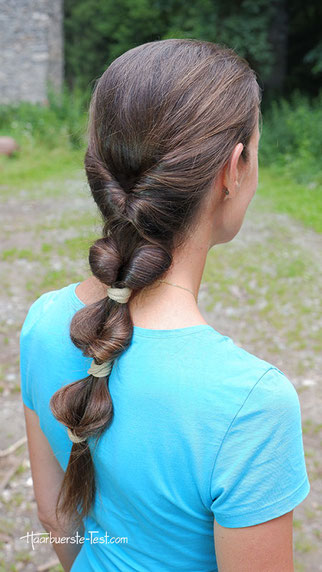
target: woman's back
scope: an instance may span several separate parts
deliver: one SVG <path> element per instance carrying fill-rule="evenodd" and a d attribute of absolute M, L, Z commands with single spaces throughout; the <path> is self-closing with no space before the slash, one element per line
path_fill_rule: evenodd
<path fill-rule="evenodd" d="M 159 571 L 182 570 L 196 572 L 217 570 L 213 533 L 213 520 L 226 527 L 246 527 L 273 519 L 291 510 L 307 496 L 310 488 L 303 455 L 299 399 L 293 385 L 280 370 L 237 346 L 232 339 L 219 333 L 208 324 L 170 330 L 157 330 L 134 327 L 131 343 L 114 362 L 108 384 L 114 411 L 111 423 L 94 448 L 94 439 L 88 438 L 94 462 L 97 491 L 94 504 L 86 521 L 84 544 L 72 568 L 72 572 L 87 570 L 103 571 Z M 75 294 L 76 283 L 59 290 L 44 294 L 30 308 L 21 333 L 21 362 L 22 396 L 25 404 L 36 411 L 42 428 L 63 470 L 67 467 L 71 446 L 65 427 L 56 420 L 49 408 L 50 397 L 62 386 L 86 376 L 90 361 L 72 344 L 69 334 L 70 318 L 85 305 Z"/>

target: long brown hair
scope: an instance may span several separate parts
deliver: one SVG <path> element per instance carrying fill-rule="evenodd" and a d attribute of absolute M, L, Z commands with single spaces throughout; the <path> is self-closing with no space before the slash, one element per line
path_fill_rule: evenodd
<path fill-rule="evenodd" d="M 111 63 L 96 84 L 90 105 L 88 143 L 85 159 L 85 168 L 92 195 L 103 217 L 102 236 L 90 248 L 89 261 L 92 274 L 108 286 L 133 288 L 132 298 L 164 275 L 171 265 L 173 252 L 193 230 L 211 185 L 222 168 L 228 161 L 235 145 L 239 142 L 244 143 L 243 158 L 247 162 L 247 146 L 256 124 L 260 101 L 260 91 L 255 74 L 246 61 L 229 48 L 209 42 L 192 39 L 168 39 L 143 44 L 127 51 Z M 134 329 L 128 306 L 106 297 L 79 310 L 73 317 L 70 328 L 71 340 L 85 355 L 94 358 L 97 363 L 115 359 L 129 346 Z M 50 402 L 51 410 L 58 421 L 71 428 L 80 437 L 95 437 L 96 445 L 100 436 L 109 426 L 113 417 L 113 406 L 108 387 L 108 376 L 98 378 L 90 376 L 64 386 L 53 395 Z M 61 514 L 78 522 L 88 514 L 96 493 L 94 467 L 88 441 L 73 444 L 56 508 L 56 518 Z"/>

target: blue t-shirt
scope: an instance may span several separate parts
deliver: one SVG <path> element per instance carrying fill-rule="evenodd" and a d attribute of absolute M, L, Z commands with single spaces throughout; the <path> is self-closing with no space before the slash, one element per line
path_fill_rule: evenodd
<path fill-rule="evenodd" d="M 114 418 L 93 452 L 98 492 L 89 515 L 85 520 L 85 540 L 72 568 L 72 572 L 169 572 L 174 571 L 209 572 L 217 570 L 213 533 L 213 518 L 222 526 L 233 528 L 259 524 L 289 512 L 305 499 L 310 490 L 303 449 L 300 402 L 294 386 L 277 367 L 247 352 L 208 324 L 167 330 L 157 330 L 135 327 L 130 345 L 114 362 L 109 381 L 109 389 L 114 407 Z M 67 429 L 54 418 L 49 407 L 50 397 L 62 386 L 86 376 L 91 362 L 72 342 L 68 334 L 71 317 L 84 306 L 75 293 L 77 282 L 58 290 L 45 293 L 32 304 L 23 325 L 20 339 L 22 401 L 38 414 L 41 427 L 63 469 L 67 466 L 72 444 L 67 435 Z M 88 442 L 93 450 L 93 437 Z"/>

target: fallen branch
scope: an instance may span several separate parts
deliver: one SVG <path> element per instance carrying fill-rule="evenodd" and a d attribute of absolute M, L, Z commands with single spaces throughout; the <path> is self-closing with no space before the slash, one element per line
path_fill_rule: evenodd
<path fill-rule="evenodd" d="M 0 458 L 3 458 L 7 456 L 13 452 L 23 444 L 27 442 L 27 438 L 28 437 L 24 436 L 17 441 L 6 449 L 4 450 L 0 450 Z"/>

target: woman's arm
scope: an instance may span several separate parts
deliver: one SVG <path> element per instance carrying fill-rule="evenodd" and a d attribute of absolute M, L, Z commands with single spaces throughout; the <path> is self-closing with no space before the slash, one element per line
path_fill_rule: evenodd
<path fill-rule="evenodd" d="M 31 409 L 24 405 L 24 410 L 31 468 L 34 490 L 38 511 L 38 516 L 39 520 L 46 530 L 53 537 L 59 538 L 64 537 L 76 537 L 77 531 L 72 523 L 63 523 L 64 528 L 58 524 L 55 515 L 56 502 L 62 481 L 64 476 L 64 472 L 54 454 L 46 437 L 40 427 L 38 415 Z M 69 572 L 76 557 L 82 546 L 81 542 L 70 543 L 65 541 L 66 543 L 53 542 L 52 545 L 65 571 Z M 78 530 L 79 537 L 83 537 L 84 529 L 83 527 Z"/>
<path fill-rule="evenodd" d="M 258 572 L 294 572 L 293 555 L 293 510 L 281 516 L 260 524 L 247 527 L 237 528 L 229 528 L 221 526 L 214 519 L 214 538 L 217 564 L 219 572 Z"/>

